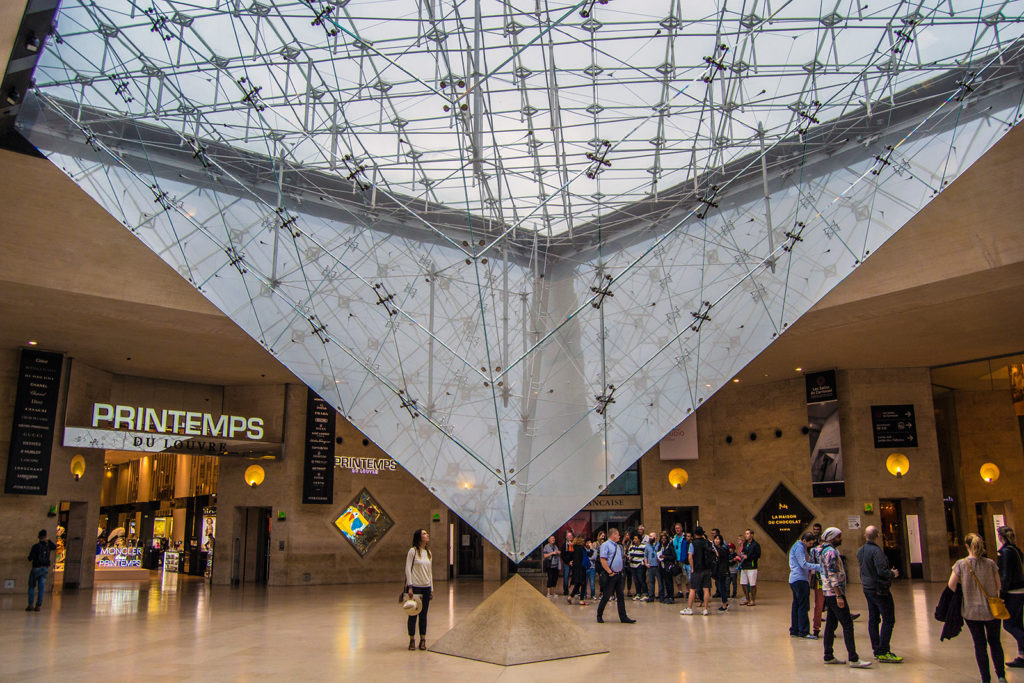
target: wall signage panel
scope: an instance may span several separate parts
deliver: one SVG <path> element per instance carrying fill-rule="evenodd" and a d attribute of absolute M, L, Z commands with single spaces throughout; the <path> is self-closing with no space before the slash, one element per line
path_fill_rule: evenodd
<path fill-rule="evenodd" d="M 311 390 L 307 390 L 307 401 L 302 504 L 333 504 L 334 463 L 335 409 Z"/>
<path fill-rule="evenodd" d="M 914 406 L 909 405 L 884 405 L 871 407 L 873 435 L 875 448 L 909 447 L 918 447 Z"/>
<path fill-rule="evenodd" d="M 814 516 L 792 492 L 784 485 L 780 483 L 762 507 L 754 519 L 763 528 L 767 534 L 787 554 L 790 548 L 813 521 Z"/>
<path fill-rule="evenodd" d="M 840 426 L 838 394 L 835 369 L 826 371 L 807 374 L 805 378 L 810 450 L 812 493 L 813 497 L 845 497 L 844 464 Z"/>
<path fill-rule="evenodd" d="M 7 471 L 4 490 L 5 494 L 47 495 L 48 479 L 63 362 L 63 354 L 24 349 L 21 354 Z"/>

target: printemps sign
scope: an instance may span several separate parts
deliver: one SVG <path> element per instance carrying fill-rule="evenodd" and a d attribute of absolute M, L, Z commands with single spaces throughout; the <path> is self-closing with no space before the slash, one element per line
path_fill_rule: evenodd
<path fill-rule="evenodd" d="M 260 417 L 225 415 L 196 411 L 101 403 L 94 403 L 91 412 L 91 424 L 89 428 L 65 426 L 63 446 L 150 452 L 160 452 L 172 450 L 198 452 L 214 454 L 227 453 L 232 441 L 261 441 L 264 437 L 264 419 Z"/>

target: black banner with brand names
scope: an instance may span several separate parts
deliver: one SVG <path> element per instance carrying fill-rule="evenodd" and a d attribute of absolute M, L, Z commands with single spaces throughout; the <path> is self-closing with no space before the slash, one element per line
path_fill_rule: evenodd
<path fill-rule="evenodd" d="M 63 354 L 24 349 L 21 354 L 7 471 L 4 490 L 5 494 L 46 495 L 63 363 Z"/>
<path fill-rule="evenodd" d="M 335 417 L 335 409 L 312 391 L 308 390 L 307 401 L 302 504 L 333 504 Z"/>

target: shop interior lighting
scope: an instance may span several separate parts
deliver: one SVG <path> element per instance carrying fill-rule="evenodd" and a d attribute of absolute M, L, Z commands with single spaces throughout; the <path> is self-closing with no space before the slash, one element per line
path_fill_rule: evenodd
<path fill-rule="evenodd" d="M 121 223 L 506 555 L 518 561 L 723 385 L 1002 137 L 1020 118 L 1024 0 L 862 5 L 750 0 L 741 13 L 723 3 L 630 3 L 509 2 L 451 6 L 403 0 L 312 6 L 300 0 L 242 5 L 156 0 L 143 12 L 133 2 L 65 0 L 57 18 L 59 39 L 44 41 L 32 91 L 23 95 L 18 130 Z M 469 490 L 455 480 L 463 472 L 474 476 Z"/>

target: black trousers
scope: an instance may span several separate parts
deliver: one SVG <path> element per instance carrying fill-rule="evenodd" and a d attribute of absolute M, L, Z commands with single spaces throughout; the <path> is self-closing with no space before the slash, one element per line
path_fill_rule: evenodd
<path fill-rule="evenodd" d="M 430 603 L 432 588 L 428 587 L 417 587 L 413 586 L 411 589 L 413 593 L 421 597 L 422 609 L 419 615 L 408 616 L 408 635 L 414 638 L 417 620 L 419 624 L 419 633 L 422 638 L 426 635 L 427 627 L 427 615 Z"/>
<path fill-rule="evenodd" d="M 611 596 L 614 592 L 616 599 L 620 621 L 625 621 L 629 618 L 627 617 L 624 596 L 624 579 L 621 572 L 613 575 L 607 575 L 603 594 L 600 601 L 597 612 L 597 618 L 602 620 L 605 607 Z"/>
<path fill-rule="evenodd" d="M 825 596 L 827 611 L 824 636 L 824 660 L 828 661 L 834 657 L 834 642 L 837 626 L 841 623 L 843 630 L 843 635 L 848 655 L 848 661 L 858 661 L 859 657 L 856 651 L 853 620 L 849 609 L 849 603 L 844 600 L 844 607 L 839 607 L 835 596 Z"/>
<path fill-rule="evenodd" d="M 977 664 L 982 677 L 983 683 L 989 683 L 991 679 L 988 650 L 992 651 L 991 656 L 998 678 L 1005 678 L 1004 655 L 1000 640 L 1000 621 L 996 619 L 981 621 L 965 619 L 973 640 Z"/>
<path fill-rule="evenodd" d="M 868 605 L 868 631 L 874 655 L 879 656 L 890 652 L 890 645 L 894 624 L 894 602 L 891 594 L 880 595 L 874 590 L 865 590 L 864 594 Z"/>
<path fill-rule="evenodd" d="M 716 578 L 716 586 L 723 605 L 727 605 L 729 600 L 730 582 L 730 574 L 726 572 L 718 575 Z"/>
<path fill-rule="evenodd" d="M 1003 628 L 1015 639 L 1019 653 L 1024 653 L 1024 594 L 1019 594 L 1005 593 L 1004 599 L 1010 618 L 1003 621 Z"/>

